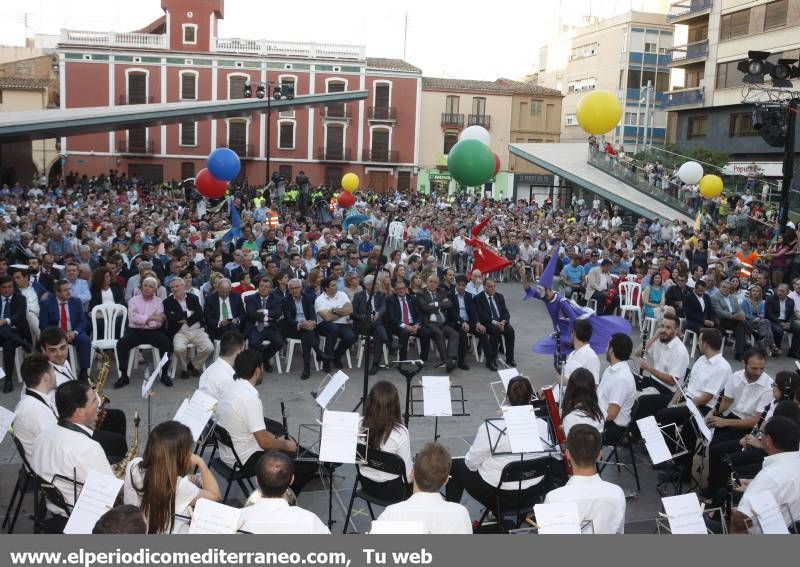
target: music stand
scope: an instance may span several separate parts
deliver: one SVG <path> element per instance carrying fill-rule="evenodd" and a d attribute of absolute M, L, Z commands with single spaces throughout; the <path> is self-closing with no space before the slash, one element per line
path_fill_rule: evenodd
<path fill-rule="evenodd" d="M 659 425 L 658 427 L 664 437 L 675 445 L 676 452 L 671 453 L 671 460 L 676 464 L 677 480 L 670 478 L 658 483 L 656 489 L 660 497 L 668 496 L 669 492 L 665 489 L 668 485 L 672 485 L 673 495 L 678 495 L 682 493 L 681 489 L 683 484 L 682 479 L 684 470 L 684 466 L 677 463 L 676 459 L 689 453 L 689 452 L 680 434 L 679 428 L 676 423 L 671 423 L 664 425 Z M 669 428 L 673 430 L 672 433 L 668 432 Z M 691 462 L 688 467 L 691 468 Z"/>
<path fill-rule="evenodd" d="M 404 425 L 408 428 L 409 419 L 411 415 L 412 383 L 413 378 L 424 368 L 424 361 L 420 360 L 400 360 L 392 362 L 397 365 L 397 369 L 404 377 L 406 381 L 406 393 L 404 419 Z"/>
<path fill-rule="evenodd" d="M 658 516 L 655 519 L 657 531 L 658 535 L 672 534 L 672 532 L 669 521 L 669 516 L 664 512 L 659 512 Z M 727 535 L 728 531 L 725 513 L 723 507 L 714 507 L 716 508 L 701 509 L 701 514 L 704 516 L 719 513 L 721 521 L 722 535 Z M 713 535 L 712 531 L 707 528 L 707 533 Z"/>
<path fill-rule="evenodd" d="M 533 526 L 508 530 L 508 534 L 519 535 L 539 535 L 539 527 L 536 525 Z M 595 534 L 594 525 L 592 519 L 587 519 L 580 522 L 581 535 L 591 535 Z M 525 520 L 531 523 L 533 523 L 529 518 Z"/>
<path fill-rule="evenodd" d="M 424 389 L 422 385 L 411 385 L 410 404 L 411 412 L 408 417 L 431 417 L 424 415 L 424 393 L 418 398 L 414 397 L 414 392 L 420 392 Z M 464 396 L 463 386 L 459 385 L 450 385 L 451 393 L 454 389 L 461 397 L 451 398 L 451 403 L 460 404 L 461 408 L 460 413 L 452 413 L 449 417 L 458 417 L 469 416 L 470 414 L 466 412 L 465 405 L 466 400 Z M 440 436 L 438 434 L 438 421 L 440 416 L 434 416 L 434 442 L 436 442 Z M 423 404 L 423 409 L 422 413 L 418 413 L 415 408 L 415 404 Z"/>
<path fill-rule="evenodd" d="M 317 389 L 311 392 L 311 396 L 315 401 L 318 397 L 325 389 L 333 377 L 334 376 L 328 373 L 322 379 Z M 346 381 L 332 396 L 325 407 L 319 406 L 320 410 L 320 417 L 325 409 L 331 405 L 334 401 L 338 400 L 345 391 L 346 387 Z"/>

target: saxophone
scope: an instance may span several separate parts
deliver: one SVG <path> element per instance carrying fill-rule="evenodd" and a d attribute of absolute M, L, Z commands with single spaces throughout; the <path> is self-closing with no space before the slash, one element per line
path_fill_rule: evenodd
<path fill-rule="evenodd" d="M 106 352 L 101 350 L 102 361 L 100 369 L 97 375 L 96 381 L 93 386 L 100 400 L 100 409 L 99 407 L 96 423 L 96 429 L 100 428 L 106 416 L 106 406 L 111 400 L 105 396 L 104 391 L 108 378 L 111 366 L 110 355 Z"/>
<path fill-rule="evenodd" d="M 139 447 L 139 432 L 140 418 L 138 412 L 136 412 L 133 419 L 134 431 L 133 443 L 129 448 L 124 458 L 116 464 L 115 476 L 120 479 L 124 478 L 125 472 L 130 461 L 137 456 Z"/>

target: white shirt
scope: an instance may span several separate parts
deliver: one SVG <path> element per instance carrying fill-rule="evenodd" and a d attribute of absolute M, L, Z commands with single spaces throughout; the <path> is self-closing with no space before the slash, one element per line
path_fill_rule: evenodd
<path fill-rule="evenodd" d="M 577 504 L 581 521 L 592 520 L 594 534 L 624 534 L 626 503 L 624 492 L 619 486 L 601 479 L 599 475 L 596 474 L 590 477 L 584 476 L 572 476 L 565 486 L 550 491 L 545 498 L 545 503 L 562 503 L 573 502 Z"/>
<path fill-rule="evenodd" d="M 464 459 L 465 464 L 470 471 L 478 471 L 482 479 L 491 486 L 496 487 L 500 480 L 503 468 L 509 463 L 520 461 L 520 454 L 511 454 L 511 448 L 508 436 L 505 432 L 506 426 L 503 418 L 489 419 L 489 424 L 481 423 L 478 428 L 474 441 Z M 547 423 L 541 419 L 536 418 L 541 438 L 550 443 L 550 435 Z M 522 488 L 526 489 L 540 482 L 542 477 L 522 481 Z M 519 482 L 508 482 L 501 486 L 501 490 L 518 490 Z M 541 458 L 547 458 L 547 455 L 525 453 L 523 459 L 530 460 Z M 493 455 L 492 446 L 494 451 L 498 455 Z"/>
<path fill-rule="evenodd" d="M 28 285 L 28 287 L 19 289 L 20 293 L 26 298 L 27 302 L 27 311 L 34 314 L 38 317 L 40 312 L 39 300 L 35 290 L 34 290 L 32 285 Z"/>
<path fill-rule="evenodd" d="M 562 418 L 562 427 L 564 431 L 565 437 L 569 435 L 569 432 L 572 427 L 579 424 L 587 424 L 597 429 L 602 435 L 605 424 L 603 419 L 598 420 L 586 414 L 583 409 L 576 408 Z"/>
<path fill-rule="evenodd" d="M 689 366 L 689 354 L 685 346 L 679 337 L 675 336 L 672 340 L 667 343 L 657 340 L 651 345 L 647 352 L 656 370 L 666 373 L 673 377 L 677 381 L 682 381 Z M 678 387 L 674 384 L 668 384 L 658 378 L 654 375 L 650 375 L 653 379 L 674 393 Z"/>
<path fill-rule="evenodd" d="M 24 449 L 26 460 L 30 463 L 32 459 L 34 445 L 40 434 L 57 423 L 57 412 L 49 394 L 35 391 L 41 399 L 25 394 L 23 388 L 23 394 L 14 411 L 15 415 L 13 423 L 14 434 L 21 443 Z"/>
<path fill-rule="evenodd" d="M 585 368 L 591 372 L 595 380 L 595 384 L 599 384 L 600 380 L 600 360 L 589 344 L 585 345 L 573 351 L 568 355 L 562 371 L 566 382 L 572 374 L 577 368 Z"/>
<path fill-rule="evenodd" d="M 406 478 L 410 483 L 410 475 L 413 468 L 413 463 L 410 451 L 410 442 L 408 429 L 403 424 L 398 424 L 392 430 L 388 438 L 381 445 L 380 450 L 389 453 L 395 454 L 401 457 L 405 464 L 405 470 Z M 363 476 L 376 482 L 386 482 L 395 479 L 398 475 L 388 473 L 367 467 L 359 467 L 360 472 Z"/>
<path fill-rule="evenodd" d="M 445 501 L 440 493 L 415 492 L 411 497 L 404 501 L 388 506 L 378 518 L 378 521 L 421 521 L 424 525 L 424 533 L 429 534 L 472 534 L 472 524 L 468 510 L 461 504 Z"/>
<path fill-rule="evenodd" d="M 783 321 L 786 320 L 786 301 L 785 299 L 783 300 L 779 300 L 779 305 L 780 311 L 779 316 L 779 320 Z"/>
<path fill-rule="evenodd" d="M 137 457 L 129 463 L 125 473 L 123 491 L 124 504 L 140 507 L 142 498 L 137 488 L 144 488 L 144 474 L 140 466 L 142 458 Z M 178 477 L 176 489 L 174 513 L 183 516 L 190 516 L 192 505 L 200 492 L 200 488 L 191 481 L 188 476 Z M 188 532 L 188 524 L 180 522 L 176 519 L 173 525 L 172 533 L 179 533 Z"/>
<path fill-rule="evenodd" d="M 458 253 L 464 252 L 466 245 L 465 239 L 458 234 L 451 243 L 451 251 Z"/>
<path fill-rule="evenodd" d="M 255 534 L 330 534 L 328 527 L 313 513 L 298 506 L 290 506 L 284 498 L 261 498 L 251 505 L 241 509 L 240 516 L 240 530 Z"/>
<path fill-rule="evenodd" d="M 349 299 L 345 293 L 341 291 L 339 291 L 332 297 L 324 292 L 316 298 L 314 306 L 317 314 L 322 310 L 328 310 L 341 308 L 350 303 Z M 336 324 L 348 324 L 350 319 L 348 316 L 342 317 L 332 322 Z M 321 323 L 324 319 L 317 315 L 317 323 Z"/>
<path fill-rule="evenodd" d="M 227 430 L 230 435 L 234 448 L 243 465 L 251 455 L 263 450 L 255 439 L 254 433 L 266 430 L 263 414 L 263 405 L 256 389 L 249 381 L 242 379 L 237 379 L 228 387 L 217 405 L 217 413 L 219 424 Z M 221 459 L 229 466 L 233 466 L 235 459 L 230 449 L 221 444 L 219 447 Z"/>
<path fill-rule="evenodd" d="M 730 380 L 732 373 L 730 365 L 724 358 L 720 352 L 708 359 L 704 354 L 693 365 L 688 384 L 683 387 L 687 396 L 693 399 L 703 393 L 711 394 L 712 398 L 706 403 L 706 407 L 713 408 L 716 403 L 716 399 L 722 389 Z"/>
<path fill-rule="evenodd" d="M 621 408 L 613 422 L 621 427 L 625 427 L 629 424 L 631 417 L 631 411 L 635 400 L 636 390 L 635 382 L 627 360 L 607 367 L 603 374 L 597 391 L 599 404 L 603 412 L 606 414 L 609 404 L 617 404 Z"/>
<path fill-rule="evenodd" d="M 771 493 L 778 505 L 788 504 L 792 516 L 797 520 L 800 516 L 800 476 L 798 472 L 800 468 L 800 452 L 783 452 L 765 457 L 761 470 L 747 487 L 737 508 L 741 512 L 751 518 L 755 515 L 750 503 L 750 497 L 755 494 L 766 492 Z M 782 510 L 787 527 L 791 524 L 792 520 L 785 510 Z"/>
<path fill-rule="evenodd" d="M 114 305 L 115 303 L 112 288 L 107 288 L 109 289 L 101 290 L 101 303 L 104 305 Z"/>
<path fill-rule="evenodd" d="M 749 418 L 761 412 L 765 405 L 773 401 L 772 384 L 772 378 L 764 372 L 754 383 L 749 383 L 746 378 L 744 369 L 732 374 L 724 389 L 724 396 L 734 400 L 727 411 L 742 419 Z"/>
<path fill-rule="evenodd" d="M 225 359 L 219 358 L 206 368 L 199 378 L 199 389 L 218 400 L 220 400 L 228 389 L 233 385 L 235 372 L 231 365 Z"/>
<path fill-rule="evenodd" d="M 482 292 L 484 287 L 482 283 L 476 288 L 472 281 L 470 280 L 467 284 L 465 290 L 468 294 L 469 293 L 473 295 L 473 297 Z"/>
<path fill-rule="evenodd" d="M 113 475 L 112 469 L 100 444 L 88 435 L 92 431 L 79 425 L 87 434 L 71 430 L 56 424 L 41 433 L 34 444 L 33 453 L 30 463 L 33 470 L 46 481 L 52 481 L 56 473 L 69 479 L 75 478 L 79 483 L 85 482 L 89 472 L 93 470 L 103 474 Z M 54 483 L 64 496 L 67 503 L 72 505 L 74 501 L 73 483 L 56 478 Z M 60 509 L 48 503 L 48 509 L 55 513 L 63 513 Z"/>

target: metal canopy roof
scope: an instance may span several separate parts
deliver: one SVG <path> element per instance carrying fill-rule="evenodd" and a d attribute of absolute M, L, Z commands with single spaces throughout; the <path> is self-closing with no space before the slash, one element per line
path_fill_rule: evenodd
<path fill-rule="evenodd" d="M 190 119 L 197 120 L 243 116 L 267 111 L 267 99 L 248 98 L 220 101 L 202 101 L 78 108 L 0 113 L 0 143 L 25 140 L 53 138 L 62 136 L 123 130 L 134 126 L 172 124 Z M 337 102 L 348 102 L 366 99 L 370 93 L 366 90 L 299 96 L 292 99 L 271 100 L 271 111 L 279 112 L 301 107 L 315 107 Z"/>

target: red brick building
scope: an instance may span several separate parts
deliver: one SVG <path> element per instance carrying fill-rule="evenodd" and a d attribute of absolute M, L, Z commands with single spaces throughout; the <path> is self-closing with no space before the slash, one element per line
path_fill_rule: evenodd
<path fill-rule="evenodd" d="M 314 184 L 337 184 L 344 172 L 355 172 L 362 178 L 362 186 L 379 191 L 416 186 L 414 166 L 418 163 L 418 127 L 420 118 L 421 70 L 401 60 L 366 58 L 364 46 L 218 38 L 218 21 L 224 17 L 224 0 L 161 0 L 164 15 L 145 28 L 134 33 L 63 31 L 58 46 L 62 108 L 242 98 L 245 80 L 292 83 L 297 95 L 368 89 L 368 100 L 271 113 L 270 169 L 293 179 L 302 169 Z M 61 138 L 61 152 L 66 155 L 65 170 L 94 175 L 111 169 L 158 181 L 191 177 L 204 166 L 207 155 L 215 148 L 229 146 L 243 158 L 243 173 L 251 184 L 262 184 L 266 178 L 266 113 L 239 118 L 216 119 Z"/>

